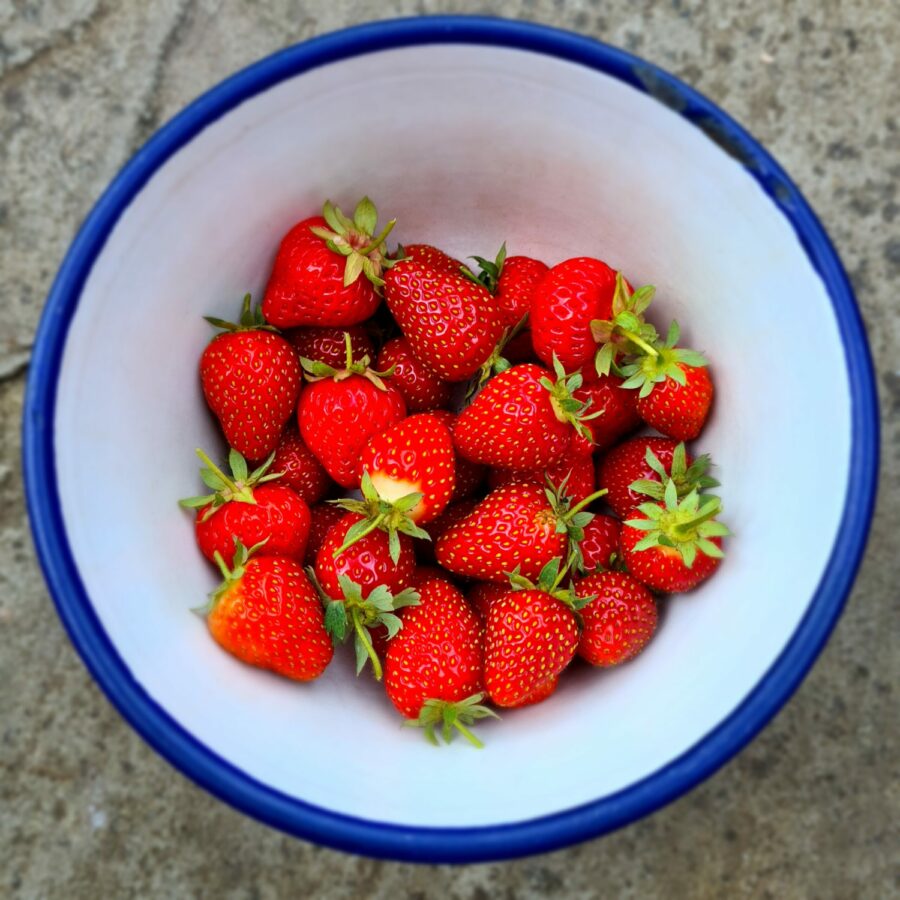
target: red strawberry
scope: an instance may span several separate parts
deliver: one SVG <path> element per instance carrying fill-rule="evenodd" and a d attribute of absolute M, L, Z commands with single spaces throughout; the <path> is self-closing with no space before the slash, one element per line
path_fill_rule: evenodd
<path fill-rule="evenodd" d="M 600 461 L 597 468 L 597 485 L 607 490 L 605 500 L 619 518 L 626 518 L 631 510 L 646 500 L 648 490 L 653 490 L 651 483 L 657 483 L 655 499 L 662 499 L 661 479 L 665 476 L 672 476 L 680 497 L 695 489 L 715 486 L 719 483 L 705 474 L 711 462 L 706 454 L 694 461 L 683 446 L 670 439 L 657 437 L 637 437 L 623 443 L 609 451 Z M 638 490 L 632 486 L 637 481 L 641 482 Z"/>
<path fill-rule="evenodd" d="M 482 620 L 486 621 L 490 607 L 498 598 L 503 596 L 512 589 L 507 580 L 506 584 L 487 582 L 478 582 L 472 585 L 466 592 L 466 599 Z"/>
<path fill-rule="evenodd" d="M 657 342 L 633 361 L 620 367 L 627 380 L 622 384 L 626 388 L 639 388 L 636 411 L 648 425 L 677 440 L 692 440 L 700 434 L 706 421 L 713 398 L 714 388 L 706 368 L 707 360 L 695 351 L 676 347 L 679 335 L 678 324 L 673 322 L 665 342 Z"/>
<path fill-rule="evenodd" d="M 473 499 L 467 499 L 458 502 L 454 502 L 447 506 L 440 516 L 423 526 L 423 530 L 427 532 L 430 537 L 430 541 L 422 540 L 418 541 L 416 547 L 417 557 L 434 561 L 436 543 L 446 531 L 471 513 L 477 505 L 477 501 Z"/>
<path fill-rule="evenodd" d="M 352 222 L 328 201 L 324 205 L 323 216 L 306 219 L 295 225 L 282 240 L 264 296 L 263 311 L 268 321 L 280 328 L 303 326 L 326 326 L 335 327 L 355 325 L 369 318 L 381 301 L 377 289 L 382 284 L 381 273 L 388 264 L 384 256 L 384 240 L 394 224 L 394 220 L 375 238 L 377 214 L 374 206 L 367 197 L 357 205 Z"/>
<path fill-rule="evenodd" d="M 220 556 L 218 561 L 226 581 L 212 595 L 207 621 L 211 635 L 224 649 L 246 663 L 301 681 L 313 680 L 323 673 L 333 656 L 333 645 L 325 630 L 322 608 L 317 593 L 299 564 L 283 557 L 249 557 L 244 545 L 239 545 L 230 571 Z"/>
<path fill-rule="evenodd" d="M 454 727 L 476 746 L 483 746 L 467 728 L 475 719 L 495 714 L 478 704 L 482 698 L 483 656 L 483 627 L 457 589 L 443 581 L 431 579 L 422 586 L 419 605 L 405 611 L 403 626 L 388 647 L 385 668 L 385 686 L 389 699 L 402 715 L 424 729 L 426 737 L 433 743 L 437 742 L 434 733 L 435 726 L 440 725 L 444 741 L 450 741 Z"/>
<path fill-rule="evenodd" d="M 348 512 L 330 528 L 316 557 L 315 572 L 317 580 L 325 594 L 332 599 L 338 599 L 343 595 L 339 576 L 344 575 L 361 588 L 364 597 L 378 586 L 383 584 L 392 594 L 401 591 L 409 585 L 415 568 L 415 562 L 411 538 L 403 534 L 398 535 L 400 552 L 396 562 L 392 560 L 389 550 L 389 539 L 387 533 L 374 529 L 345 550 L 341 550 L 351 527 L 363 519 L 358 513 Z"/>
<path fill-rule="evenodd" d="M 434 269 L 413 260 L 402 260 L 394 265 L 385 275 L 385 296 L 389 309 L 400 326 L 415 355 L 435 373 L 450 382 L 464 381 L 474 375 L 491 356 L 503 332 L 495 302 L 485 288 L 460 275 Z"/>
<path fill-rule="evenodd" d="M 596 514 L 584 527 L 584 536 L 579 543 L 582 558 L 580 568 L 584 571 L 590 573 L 600 569 L 608 569 L 612 562 L 612 557 L 618 553 L 620 526 L 619 520 L 607 515 Z"/>
<path fill-rule="evenodd" d="M 675 482 L 669 478 L 665 484 L 663 501 L 640 504 L 623 525 L 620 536 L 620 551 L 630 573 L 650 589 L 662 592 L 681 592 L 690 590 L 711 575 L 722 559 L 721 538 L 729 533 L 727 528 L 714 518 L 721 510 L 720 498 L 691 491 L 682 501 L 678 500 Z"/>
<path fill-rule="evenodd" d="M 310 507 L 311 520 L 308 543 L 304 560 L 304 566 L 314 566 L 317 555 L 331 526 L 344 517 L 345 511 L 340 508 L 329 503 L 324 503 Z"/>
<path fill-rule="evenodd" d="M 493 602 L 489 608 L 486 626 L 484 679 L 488 695 L 495 704 L 502 707 L 514 707 L 539 701 L 552 692 L 556 679 L 572 660 L 579 643 L 578 626 L 574 610 L 584 603 L 569 592 L 557 590 L 559 559 L 544 568 L 537 586 L 510 591 Z"/>
<path fill-rule="evenodd" d="M 573 435 L 582 429 L 583 404 L 573 399 L 572 394 L 581 384 L 581 374 L 564 377 L 558 372 L 555 383 L 548 371 L 539 366 L 524 364 L 507 369 L 494 377 L 480 391 L 471 405 L 459 415 L 453 435 L 458 452 L 471 461 L 497 467 L 527 469 L 542 469 L 553 466 L 561 460 L 569 448 Z"/>
<path fill-rule="evenodd" d="M 592 598 L 580 611 L 583 626 L 577 653 L 592 665 L 606 667 L 617 665 L 636 656 L 650 640 L 657 626 L 657 609 L 652 595 L 641 583 L 625 573 L 609 571 L 591 575 L 576 582 L 575 591 L 579 597 Z"/>
<path fill-rule="evenodd" d="M 433 373 L 415 357 L 407 340 L 403 337 L 397 337 L 387 342 L 378 355 L 377 366 L 379 370 L 385 371 L 393 369 L 391 383 L 403 395 L 409 413 L 433 410 L 449 405 L 451 398 L 451 386 Z"/>
<path fill-rule="evenodd" d="M 458 275 L 464 267 L 462 262 L 455 259 L 434 246 L 425 244 L 410 244 L 402 247 L 402 258 L 411 259 L 420 264 L 436 270 Z"/>
<path fill-rule="evenodd" d="M 508 573 L 518 569 L 525 578 L 535 578 L 552 558 L 566 556 L 569 537 L 579 540 L 591 515 L 580 511 L 593 497 L 571 508 L 546 489 L 534 484 L 518 483 L 499 488 L 488 494 L 469 515 L 445 531 L 436 543 L 436 555 L 439 564 L 454 574 L 505 584 Z"/>
<path fill-rule="evenodd" d="M 579 502 L 594 492 L 595 475 L 593 459 L 589 456 L 577 455 L 570 452 L 558 463 L 547 469 L 521 471 L 513 469 L 493 469 L 489 471 L 488 484 L 492 490 L 507 484 L 527 482 L 544 486 L 549 482 L 557 487 L 561 487 L 564 494 L 573 502 Z"/>
<path fill-rule="evenodd" d="M 574 449 L 589 453 L 608 448 L 641 425 L 641 419 L 637 411 L 637 397 L 634 391 L 622 388 L 623 379 L 611 374 L 597 377 L 588 366 L 584 371 L 585 380 L 582 386 L 573 392 L 573 397 L 586 404 L 591 413 L 603 410 L 601 415 L 588 419 L 584 423 L 591 435 L 591 441 L 580 435 L 573 442 Z"/>
<path fill-rule="evenodd" d="M 485 467 L 469 461 L 457 453 L 456 460 L 455 485 L 452 500 L 454 502 L 469 498 L 481 487 L 487 471 Z M 448 410 L 434 410 L 430 414 L 439 419 L 453 434 L 459 417 Z"/>
<path fill-rule="evenodd" d="M 281 476 L 277 473 L 269 474 L 272 458 L 250 474 L 244 457 L 232 448 L 228 457 L 232 473 L 231 479 L 201 450 L 196 451 L 206 467 L 200 472 L 204 483 L 213 490 L 212 494 L 181 500 L 183 507 L 197 508 L 195 528 L 197 542 L 204 556 L 212 562 L 219 556 L 231 566 L 237 540 L 246 547 L 258 547 L 256 555 L 286 557 L 301 562 L 304 556 L 310 527 L 310 511 L 305 501 L 294 491 L 285 485 L 268 483 Z"/>
<path fill-rule="evenodd" d="M 517 325 L 529 314 L 536 287 L 548 270 L 547 265 L 535 259 L 524 256 L 508 257 L 505 242 L 493 262 L 480 257 L 474 257 L 481 269 L 478 278 L 495 297 L 503 327 L 510 328 Z"/>
<path fill-rule="evenodd" d="M 358 463 L 361 452 L 371 438 L 403 419 L 406 414 L 405 402 L 398 390 L 366 367 L 369 361 L 365 358 L 360 363 L 348 363 L 346 368 L 338 371 L 316 362 L 309 367 L 315 379 L 302 391 L 298 408 L 299 429 L 304 441 L 333 479 L 346 488 L 358 487 L 360 482 Z"/>
<path fill-rule="evenodd" d="M 272 472 L 281 473 L 279 483 L 292 489 L 308 504 L 316 503 L 324 497 L 332 483 L 327 473 L 313 453 L 304 444 L 295 424 L 288 424 L 284 431 L 277 447 L 270 468 Z"/>
<path fill-rule="evenodd" d="M 540 362 L 534 352 L 531 333 L 527 328 L 523 328 L 508 339 L 502 349 L 502 357 L 511 365 L 517 365 L 523 363 L 530 363 L 539 364 Z"/>
<path fill-rule="evenodd" d="M 533 298 L 530 319 L 534 347 L 538 357 L 549 367 L 555 355 L 567 371 L 576 371 L 592 361 L 597 350 L 597 346 L 591 331 L 591 321 L 611 318 L 616 287 L 616 272 L 602 261 L 586 257 L 567 260 L 551 268 L 536 287 Z"/>
<path fill-rule="evenodd" d="M 199 367 L 202 388 L 207 402 L 219 421 L 228 444 L 250 460 L 258 462 L 270 455 L 275 448 L 285 424 L 294 411 L 302 382 L 300 365 L 290 344 L 266 325 L 258 311 L 251 311 L 249 294 L 244 297 L 242 313 L 239 326 L 209 316 L 206 321 L 226 331 L 213 338 L 202 354 Z"/>
<path fill-rule="evenodd" d="M 347 357 L 347 341 L 349 336 L 352 361 L 358 363 L 365 357 L 374 358 L 375 354 L 371 338 L 362 326 L 350 326 L 345 328 L 329 327 L 310 327 L 291 329 L 284 333 L 285 338 L 294 346 L 300 357 L 322 363 L 336 369 L 343 368 Z"/>

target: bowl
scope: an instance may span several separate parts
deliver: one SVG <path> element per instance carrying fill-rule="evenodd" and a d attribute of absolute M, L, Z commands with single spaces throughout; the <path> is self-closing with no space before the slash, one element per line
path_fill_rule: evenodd
<path fill-rule="evenodd" d="M 297 836 L 359 853 L 431 862 L 487 860 L 548 850 L 614 829 L 667 803 L 713 772 L 755 735 L 794 691 L 835 625 L 863 551 L 875 492 L 878 436 L 872 368 L 860 317 L 841 264 L 814 214 L 782 169 L 746 131 L 690 87 L 634 56 L 579 36 L 536 25 L 477 18 L 417 18 L 362 26 L 292 46 L 222 82 L 162 128 L 116 177 L 80 230 L 52 287 L 35 346 L 24 422 L 26 487 L 36 546 L 62 621 L 91 672 L 123 716 L 173 765 L 228 803 Z M 191 613 L 217 580 L 194 546 L 190 519 L 174 502 L 198 485 L 193 448 L 217 442 L 197 384 L 196 360 L 211 334 L 201 315 L 232 316 L 245 290 L 260 296 L 279 239 L 293 222 L 316 212 L 325 196 L 348 208 L 365 192 L 398 221 L 397 240 L 434 242 L 455 255 L 490 254 L 502 243 L 552 263 L 574 255 L 599 255 L 639 282 L 658 286 L 657 321 L 681 320 L 686 344 L 709 353 L 717 386 L 716 408 L 699 444 L 718 462 L 730 539 L 728 560 L 705 587 L 668 601 L 659 634 L 635 661 L 609 672 L 574 671 L 551 702 L 505 714 L 503 724 L 483 726 L 484 751 L 459 743 L 436 750 L 400 721 L 371 678 L 357 680 L 343 655 L 317 683 L 300 686 L 238 663 L 212 643 L 201 620 Z"/>

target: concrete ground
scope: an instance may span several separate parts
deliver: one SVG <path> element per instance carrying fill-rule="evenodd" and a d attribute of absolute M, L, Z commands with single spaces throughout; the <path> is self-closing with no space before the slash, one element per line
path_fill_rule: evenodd
<path fill-rule="evenodd" d="M 286 0 L 254 4 L 217 0 L 0 0 L 0 557 L 0 862 L 0 897 L 403 897 L 883 898 L 900 896 L 898 741 L 897 562 L 900 527 L 900 339 L 900 216 L 900 65 L 900 19 L 885 0 L 797 0 L 793 2 L 673 0 L 669 2 L 511 0 L 505 4 L 464 0 L 334 0 L 331 4 Z M 748 126 L 786 166 L 818 211 L 842 255 L 857 292 L 875 353 L 885 428 L 883 478 L 871 543 L 848 609 L 816 667 L 790 704 L 746 751 L 698 789 L 657 814 L 606 838 L 550 855 L 512 863 L 462 868 L 416 867 L 354 858 L 296 841 L 237 814 L 188 782 L 145 746 L 101 696 L 62 632 L 38 571 L 28 535 L 19 471 L 20 417 L 32 335 L 52 276 L 79 222 L 113 174 L 153 131 L 190 99 L 235 69 L 285 45 L 353 22 L 428 12 L 480 12 L 532 19 L 580 31 L 640 53 L 692 83 Z"/>

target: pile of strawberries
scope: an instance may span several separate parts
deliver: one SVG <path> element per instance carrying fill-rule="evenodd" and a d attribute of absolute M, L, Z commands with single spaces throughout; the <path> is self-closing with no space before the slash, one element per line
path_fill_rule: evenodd
<path fill-rule="evenodd" d="M 449 740 L 455 729 L 480 746 L 468 726 L 497 707 L 519 707 L 546 699 L 577 655 L 592 666 L 609 667 L 633 658 L 657 629 L 657 593 L 688 591 L 713 573 L 722 557 L 721 501 L 709 493 L 708 456 L 693 458 L 684 445 L 703 429 L 714 392 L 704 357 L 680 346 L 675 322 L 663 338 L 645 316 L 654 288 L 633 289 L 623 275 L 596 258 L 574 258 L 551 267 L 525 256 L 477 258 L 478 273 L 430 245 L 405 245 L 389 255 L 385 242 L 394 222 L 378 233 L 374 205 L 364 197 L 350 219 L 333 205 L 292 227 L 280 244 L 260 310 L 246 296 L 239 325 L 210 319 L 221 330 L 201 354 L 202 389 L 230 447 L 227 472 L 199 450 L 208 494 L 181 501 L 196 512 L 197 545 L 224 577 L 205 612 L 213 639 L 241 660 L 303 682 L 319 677 L 332 660 L 335 645 L 353 639 L 359 673 L 368 663 L 405 721 Z M 659 434 L 631 436 L 645 425 Z"/>

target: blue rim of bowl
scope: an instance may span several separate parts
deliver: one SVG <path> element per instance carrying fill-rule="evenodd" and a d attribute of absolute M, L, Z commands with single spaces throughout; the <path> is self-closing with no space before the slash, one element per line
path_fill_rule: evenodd
<path fill-rule="evenodd" d="M 663 70 L 632 55 L 589 38 L 537 24 L 477 17 L 423 17 L 366 24 L 319 37 L 283 50 L 235 74 L 195 101 L 154 135 L 125 166 L 94 207 L 71 246 L 51 289 L 35 342 L 24 412 L 23 467 L 33 535 L 45 576 L 62 621 L 86 665 L 114 705 L 148 743 L 185 774 L 223 800 L 266 823 L 303 838 L 354 853 L 420 862 L 476 862 L 544 852 L 597 836 L 644 816 L 684 793 L 717 770 L 756 735 L 794 692 L 821 650 L 840 615 L 863 554 L 874 505 L 878 466 L 879 426 L 875 381 L 864 327 L 843 267 L 821 224 L 794 184 L 766 150 L 743 128 L 702 95 Z M 483 827 L 428 828 L 365 820 L 329 811 L 273 790 L 242 772 L 202 744 L 158 706 L 134 678 L 105 633 L 80 580 L 63 523 L 55 469 L 53 427 L 58 379 L 68 328 L 90 270 L 120 216 L 157 169 L 204 128 L 247 99 L 284 80 L 325 64 L 380 50 L 435 43 L 478 44 L 532 51 L 602 71 L 654 97 L 700 128 L 744 166 L 790 222 L 830 295 L 844 348 L 851 398 L 853 496 L 846 496 L 842 519 L 827 565 L 806 613 L 780 655 L 742 703 L 720 724 L 672 762 L 629 787 L 581 806 L 531 820 Z"/>

